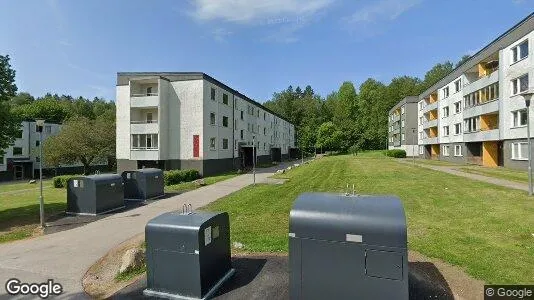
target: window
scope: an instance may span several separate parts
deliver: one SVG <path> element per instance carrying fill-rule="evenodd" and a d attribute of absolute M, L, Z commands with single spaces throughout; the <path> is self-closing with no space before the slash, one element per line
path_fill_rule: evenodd
<path fill-rule="evenodd" d="M 424 122 L 424 117 L 421 116 L 419 120 L 420 125 L 422 125 Z"/>
<path fill-rule="evenodd" d="M 262 144 L 265 146 L 263 147 L 265 152 L 266 148 L 266 143 Z"/>
<path fill-rule="evenodd" d="M 405 134 L 403 133 L 401 133 L 401 140 L 404 141 L 405 141 Z"/>
<path fill-rule="evenodd" d="M 216 138 L 212 137 L 211 139 L 210 137 L 210 150 L 216 150 Z"/>
<path fill-rule="evenodd" d="M 223 118 L 222 123 L 223 127 L 228 127 L 228 118 L 227 116 L 223 116 Z"/>
<path fill-rule="evenodd" d="M 461 89 L 461 79 L 459 79 L 454 83 L 455 85 L 455 92 L 459 92 Z"/>
<path fill-rule="evenodd" d="M 224 138 L 222 140 L 222 148 L 224 149 L 228 149 L 228 139 Z"/>
<path fill-rule="evenodd" d="M 158 149 L 158 135 L 156 134 L 133 134 L 132 137 L 132 141 L 131 148 L 134 149 L 139 150 L 154 149 Z"/>
<path fill-rule="evenodd" d="M 44 132 L 50 134 L 51 132 L 51 126 L 49 125 L 45 125 L 44 130 Z"/>
<path fill-rule="evenodd" d="M 266 120 L 266 113 L 264 111 L 263 115 L 263 119 Z"/>
<path fill-rule="evenodd" d="M 523 110 L 520 110 L 512 112 L 512 118 L 513 120 L 512 127 L 516 127 L 525 126 L 527 125 L 527 113 L 526 109 L 521 109 Z"/>
<path fill-rule="evenodd" d="M 401 108 L 401 114 L 404 114 L 405 112 L 405 108 L 403 105 Z"/>
<path fill-rule="evenodd" d="M 514 63 L 527 57 L 528 55 L 528 40 L 526 40 L 517 46 L 511 49 L 512 59 L 512 63 Z"/>
<path fill-rule="evenodd" d="M 424 146 L 419 146 L 419 154 L 422 155 L 424 154 Z"/>
<path fill-rule="evenodd" d="M 459 102 L 455 102 L 454 105 L 455 109 L 455 113 L 457 114 L 461 112 L 461 101 L 457 101 Z"/>
<path fill-rule="evenodd" d="M 448 145 L 444 145 L 443 148 L 443 156 L 449 156 L 449 154 L 450 146 Z"/>
<path fill-rule="evenodd" d="M 419 102 L 419 110 L 422 110 L 424 107 L 424 101 L 420 101 L 422 102 Z"/>
<path fill-rule="evenodd" d="M 40 143 L 40 142 L 38 139 L 35 143 L 35 147 L 39 147 Z"/>
<path fill-rule="evenodd" d="M 455 145 L 454 148 L 454 156 L 462 156 L 462 146 L 460 145 Z"/>
<path fill-rule="evenodd" d="M 22 155 L 23 149 L 22 147 L 13 147 L 13 155 Z"/>
<path fill-rule="evenodd" d="M 528 74 L 525 74 L 521 76 L 512 80 L 511 82 L 512 86 L 512 95 L 515 95 L 520 93 L 525 92 L 528 90 L 529 82 L 528 84 L 529 79 L 528 78 Z"/>
<path fill-rule="evenodd" d="M 458 135 L 462 133 L 461 124 L 462 123 L 457 123 L 453 126 L 455 126 L 455 135 Z"/>
<path fill-rule="evenodd" d="M 247 131 L 250 132 L 250 123 L 247 123 Z"/>
<path fill-rule="evenodd" d="M 244 120 L 244 112 L 242 109 L 240 112 L 240 119 L 243 120 Z"/>
<path fill-rule="evenodd" d="M 216 124 L 216 120 L 215 113 L 211 112 L 213 113 L 210 113 L 210 125 L 214 125 Z"/>
<path fill-rule="evenodd" d="M 210 97 L 211 100 L 215 100 L 216 96 L 216 93 L 215 88 L 211 88 L 211 92 Z"/>
<path fill-rule="evenodd" d="M 240 130 L 240 139 L 243 140 L 244 138 L 244 130 Z"/>
<path fill-rule="evenodd" d="M 150 96 L 152 93 L 152 87 L 148 87 L 147 86 L 146 91 L 147 96 Z"/>
<path fill-rule="evenodd" d="M 266 128 L 264 126 L 263 131 L 264 135 L 266 135 Z"/>
<path fill-rule="evenodd" d="M 223 94 L 223 104 L 228 105 L 228 95 L 224 93 Z"/>
<path fill-rule="evenodd" d="M 234 140 L 234 149 L 235 149 L 239 148 L 237 146 L 237 140 Z"/>
<path fill-rule="evenodd" d="M 4 165 L 4 156 L 0 156 L 0 165 Z"/>
<path fill-rule="evenodd" d="M 443 126 L 443 136 L 449 136 L 449 126 Z"/>
<path fill-rule="evenodd" d="M 401 120 L 401 127 L 404 127 L 405 125 L 405 120 Z"/>
<path fill-rule="evenodd" d="M 445 87 L 443 90 L 443 97 L 445 98 L 449 97 L 449 87 Z"/>
<path fill-rule="evenodd" d="M 444 118 L 449 116 L 449 106 L 447 106 L 443 108 L 442 111 L 443 112 L 442 117 Z"/>
<path fill-rule="evenodd" d="M 234 120 L 234 129 L 237 130 L 237 120 Z"/>
<path fill-rule="evenodd" d="M 479 130 L 480 128 L 480 117 L 478 116 L 476 117 L 464 119 L 464 132 L 475 132 Z"/>
<path fill-rule="evenodd" d="M 528 158 L 528 143 L 524 142 L 518 142 L 516 143 L 512 143 L 511 146 L 511 154 L 512 152 L 511 158 L 517 160 L 527 160 Z"/>

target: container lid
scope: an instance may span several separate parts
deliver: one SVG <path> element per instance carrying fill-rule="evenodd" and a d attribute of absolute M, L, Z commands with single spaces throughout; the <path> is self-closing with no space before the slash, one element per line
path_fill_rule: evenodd
<path fill-rule="evenodd" d="M 93 175 L 81 176 L 74 179 L 88 179 L 96 182 L 100 182 L 109 181 L 109 182 L 114 181 L 122 181 L 122 177 L 120 175 L 116 174 L 95 174 Z"/>
<path fill-rule="evenodd" d="M 294 203 L 290 213 L 289 232 L 290 237 L 316 239 L 330 241 L 363 243 L 371 245 L 406 248 L 407 240 L 406 220 L 403 206 L 399 198 L 394 196 L 347 196 L 338 194 L 320 193 L 306 193 L 300 195 Z"/>

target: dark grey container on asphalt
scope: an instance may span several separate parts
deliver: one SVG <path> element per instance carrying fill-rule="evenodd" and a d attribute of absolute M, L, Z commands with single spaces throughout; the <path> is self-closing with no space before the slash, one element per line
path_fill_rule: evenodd
<path fill-rule="evenodd" d="M 235 272 L 231 265 L 230 246 L 230 235 L 229 218 L 227 213 L 197 212 L 186 213 L 176 212 L 169 212 L 161 215 L 149 221 L 145 228 L 147 275 L 147 289 L 143 291 L 146 296 L 151 296 L 174 299 L 208 299 Z"/>
<path fill-rule="evenodd" d="M 122 177 L 117 174 L 100 174 L 94 175 L 75 177 L 68 181 L 67 192 L 67 213 L 95 215 L 119 209 L 125 207 Z"/>
<path fill-rule="evenodd" d="M 142 201 L 163 196 L 164 194 L 164 183 L 163 172 L 161 169 L 151 168 L 147 168 L 130 171 L 124 171 L 122 174 L 124 185 L 124 197 L 128 200 L 140 200 Z"/>
<path fill-rule="evenodd" d="M 289 228 L 290 292 L 291 299 L 408 299 L 408 280 L 407 233 L 405 213 L 400 199 L 393 196 L 350 196 L 322 193 L 307 193 L 299 196 L 294 203 L 290 213 Z"/>

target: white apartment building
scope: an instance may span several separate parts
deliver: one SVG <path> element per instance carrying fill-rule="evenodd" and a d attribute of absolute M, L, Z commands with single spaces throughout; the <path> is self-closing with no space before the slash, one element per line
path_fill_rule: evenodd
<path fill-rule="evenodd" d="M 145 167 L 156 167 L 167 170 L 174 169 L 196 169 L 204 175 L 214 174 L 243 167 L 252 164 L 254 146 L 258 162 L 279 161 L 288 157 L 291 149 L 295 147 L 295 129 L 293 125 L 260 104 L 204 73 L 174 72 L 155 73 L 151 72 L 135 72 L 133 73 L 118 73 L 116 92 L 117 120 L 116 124 L 117 152 L 117 168 L 119 172 Z"/>
<path fill-rule="evenodd" d="M 528 145 L 526 141 L 527 133 L 526 127 L 527 117 L 526 105 L 521 93 L 534 90 L 534 14 L 531 14 L 485 47 L 419 96 L 418 111 L 419 155 L 427 158 L 470 163 L 488 166 L 505 166 L 515 168 L 527 168 Z"/>
<path fill-rule="evenodd" d="M 0 181 L 25 179 L 37 177 L 38 175 L 36 171 L 39 169 L 39 133 L 35 122 L 25 121 L 21 123 L 20 135 L 16 139 L 13 145 L 6 149 L 4 149 L 4 155 L 0 157 Z M 60 128 L 60 124 L 45 123 L 43 130 L 43 142 L 49 137 L 58 134 Z"/>

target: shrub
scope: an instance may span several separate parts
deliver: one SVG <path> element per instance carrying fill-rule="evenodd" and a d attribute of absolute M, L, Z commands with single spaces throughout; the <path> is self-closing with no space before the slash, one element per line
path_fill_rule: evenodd
<path fill-rule="evenodd" d="M 177 184 L 184 182 L 189 182 L 200 178 L 200 175 L 198 171 L 193 169 L 188 169 L 186 170 L 177 170 L 165 171 L 164 174 L 164 182 L 166 186 Z"/>
<path fill-rule="evenodd" d="M 401 149 L 394 149 L 392 150 L 387 150 L 386 152 L 386 156 L 390 157 L 399 158 L 406 158 L 406 151 Z"/>
<path fill-rule="evenodd" d="M 53 177 L 53 184 L 54 188 L 66 188 L 70 179 L 75 177 L 82 176 L 80 175 L 59 175 L 61 176 L 57 176 Z"/>
<path fill-rule="evenodd" d="M 353 155 L 357 155 L 360 150 L 360 146 L 357 144 L 355 144 L 350 147 L 349 146 L 348 152 Z"/>

